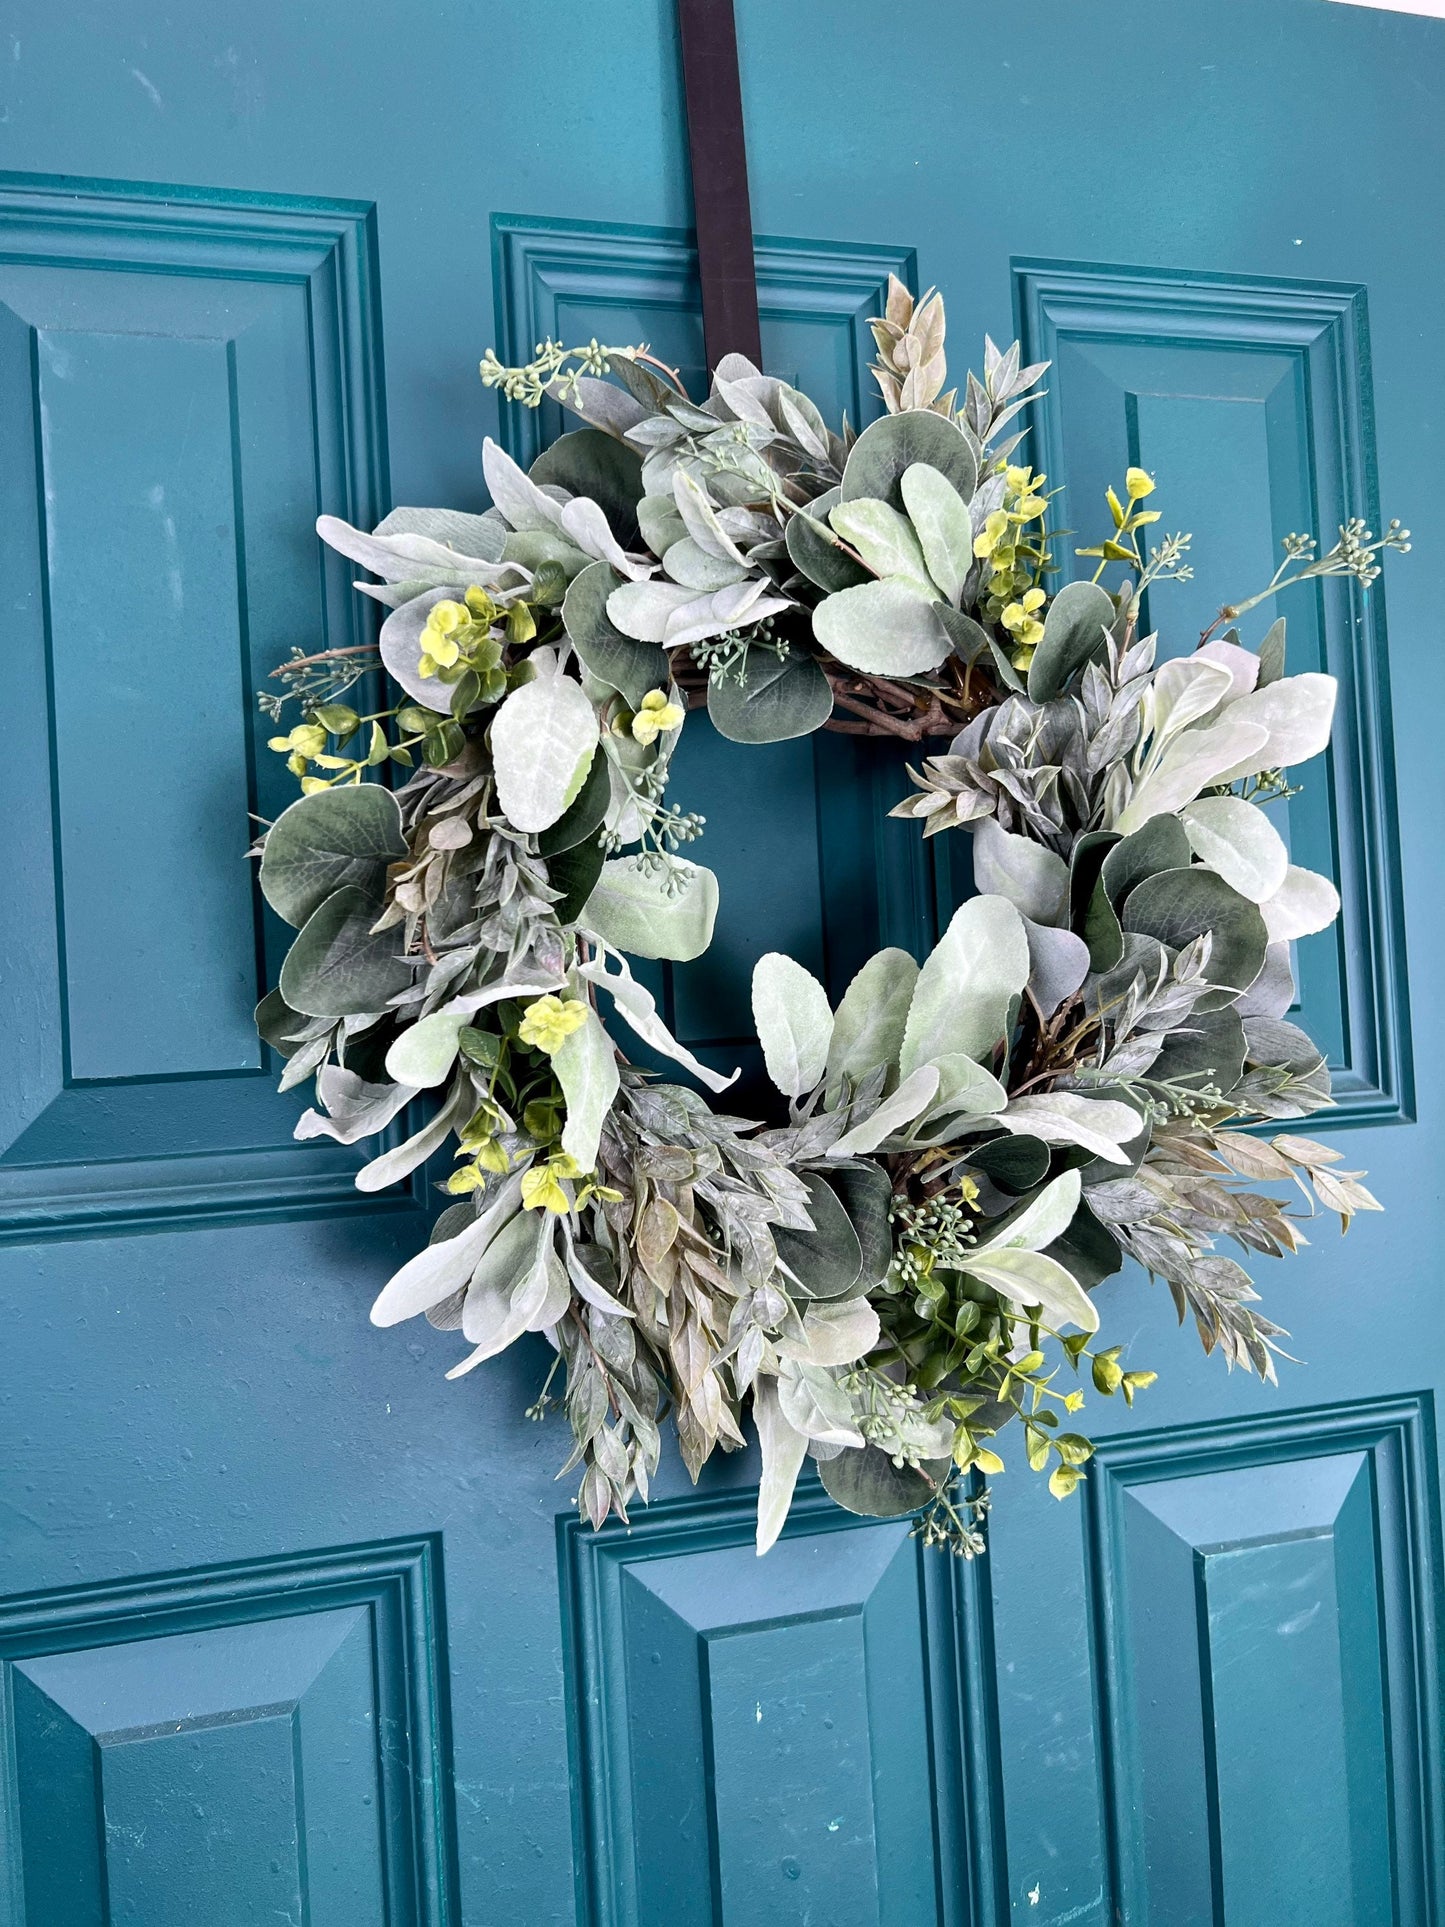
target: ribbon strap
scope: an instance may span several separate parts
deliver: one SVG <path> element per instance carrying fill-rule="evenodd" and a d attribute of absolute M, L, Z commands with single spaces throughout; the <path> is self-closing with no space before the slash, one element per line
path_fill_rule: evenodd
<path fill-rule="evenodd" d="M 735 23 L 732 0 L 678 0 L 678 7 L 706 359 L 710 370 L 729 352 L 741 353 L 761 366 L 760 328 Z"/>

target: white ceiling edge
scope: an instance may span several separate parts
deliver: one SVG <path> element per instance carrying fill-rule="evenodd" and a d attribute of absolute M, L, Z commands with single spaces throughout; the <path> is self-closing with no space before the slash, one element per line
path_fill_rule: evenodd
<path fill-rule="evenodd" d="M 1377 10 L 1399 11 L 1429 17 L 1445 19 L 1445 0 L 1339 0 L 1340 3 L 1372 7 Z"/>

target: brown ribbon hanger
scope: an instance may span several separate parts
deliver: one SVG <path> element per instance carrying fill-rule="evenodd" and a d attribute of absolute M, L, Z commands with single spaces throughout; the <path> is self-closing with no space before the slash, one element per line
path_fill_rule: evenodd
<path fill-rule="evenodd" d="M 678 8 L 706 362 L 711 371 L 727 353 L 739 353 L 761 366 L 760 327 L 735 22 L 732 0 L 678 0 Z"/>

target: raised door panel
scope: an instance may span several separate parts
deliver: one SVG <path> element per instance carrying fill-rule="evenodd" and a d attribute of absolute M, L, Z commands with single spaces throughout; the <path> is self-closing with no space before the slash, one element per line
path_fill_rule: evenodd
<path fill-rule="evenodd" d="M 16 1598 L 0 1605 L 0 1662 L 11 1740 L 0 1758 L 0 1910 L 10 1927 L 191 1927 L 248 1927 L 272 1919 L 329 1927 L 441 1927 L 450 1920 L 455 1881 L 438 1656 L 441 1630 L 437 1545 L 419 1540 Z"/>
<path fill-rule="evenodd" d="M 1157 475 L 1164 530 L 1192 532 L 1193 579 L 1158 584 L 1147 595 L 1143 621 L 1177 654 L 1216 621 L 1221 593 L 1245 598 L 1272 579 L 1286 534 L 1313 533 L 1325 551 L 1351 516 L 1379 528 L 1366 301 L 1363 288 L 1024 261 L 1014 266 L 1018 322 L 1029 359 L 1049 360 L 1048 394 L 1039 410 L 1033 454 L 1053 485 L 1065 485 L 1066 524 L 1078 533 L 1060 542 L 1066 575 L 1082 569 L 1072 549 L 1099 538 L 1105 488 L 1135 462 Z M 1291 589 L 1277 603 L 1287 618 L 1290 671 L 1326 670 L 1338 678 L 1341 702 L 1329 755 L 1292 776 L 1301 793 L 1272 807 L 1295 861 L 1335 878 L 1344 904 L 1338 924 L 1295 945 L 1300 1020 L 1329 1058 L 1338 1109 L 1319 1126 L 1396 1121 L 1411 1116 L 1414 1102 L 1390 723 L 1385 591 L 1333 577 Z M 1269 604 L 1246 616 L 1246 641 L 1257 642 L 1277 611 Z"/>
<path fill-rule="evenodd" d="M 563 1589 L 572 1630 L 569 1663 L 582 1910 L 585 1927 L 752 1927 L 803 1927 L 822 1919 L 837 1927 L 962 1927 L 994 1920 L 1002 1885 L 992 1773 L 993 1754 L 976 1575 L 926 1548 L 904 1522 L 865 1522 L 840 1513 L 811 1481 L 796 1498 L 784 1536 L 762 1563 L 755 1557 L 752 1495 L 663 1503 L 639 1514 L 632 1530 L 563 1530 Z"/>
<path fill-rule="evenodd" d="M 5 1002 L 11 1056 L 0 1107 L 0 1234 L 23 1237 L 206 1216 L 349 1206 L 355 1153 L 290 1141 L 301 1098 L 276 1095 L 276 1070 L 250 1019 L 285 943 L 243 867 L 247 815 L 273 816 L 290 800 L 291 782 L 266 749 L 254 692 L 292 648 L 344 647 L 366 633 L 344 568 L 323 559 L 309 528 L 320 510 L 371 518 L 386 486 L 370 216 L 360 207 L 189 196 L 142 188 L 79 192 L 11 176 L 0 182 L 0 393 L 15 455 L 1 475 L 0 559 L 14 611 L 3 806 L 7 820 Z"/>
<path fill-rule="evenodd" d="M 1438 1703 L 1436 1483 L 1430 1406 L 1423 1398 L 1402 1398 L 1105 1441 L 1091 1469 L 1089 1563 L 1100 1650 L 1104 1764 L 1113 1860 L 1124 1917 L 1172 1927 L 1227 1921 L 1235 1927 L 1298 1919 L 1319 1927 L 1387 1927 L 1435 1918 L 1443 1873 L 1433 1835 L 1441 1797 L 1439 1742 L 1431 1711 Z"/>

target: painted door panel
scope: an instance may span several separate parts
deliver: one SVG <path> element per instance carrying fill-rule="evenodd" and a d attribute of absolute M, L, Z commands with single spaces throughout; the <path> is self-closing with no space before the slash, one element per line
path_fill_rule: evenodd
<path fill-rule="evenodd" d="M 1185 10 L 1044 0 L 1025 16 L 933 0 L 886 24 L 859 0 L 737 1 L 767 359 L 855 421 L 870 415 L 866 322 L 888 273 L 945 288 L 956 364 L 1013 327 L 1053 367 L 1032 450 L 1092 538 L 1104 483 L 1134 459 L 1157 471 L 1168 524 L 1194 529 L 1198 578 L 1153 598 L 1172 648 L 1269 573 L 1281 534 L 1387 509 L 1415 529 L 1416 549 L 1366 601 L 1334 587 L 1289 603 L 1291 661 L 1341 678 L 1338 742 L 1282 822 L 1300 860 L 1335 874 L 1346 905 L 1339 931 L 1300 946 L 1302 1018 L 1329 1047 L 1342 1111 L 1321 1127 L 1391 1207 L 1261 1279 L 1298 1356 L 1278 1390 L 1223 1373 L 1139 1276 L 1108 1286 L 1117 1333 L 1162 1380 L 1132 1415 L 1090 1402 L 1102 1445 L 1081 1500 L 1059 1507 L 1020 1470 L 999 1480 L 987 1560 L 966 1569 L 804 1493 L 786 1540 L 760 1565 L 750 1551 L 751 1457 L 711 1468 L 695 1495 L 674 1466 L 632 1531 L 581 1532 L 568 1515 L 557 1428 L 522 1419 L 544 1367 L 540 1342 L 451 1387 L 444 1335 L 369 1327 L 370 1296 L 424 1234 L 426 1192 L 359 1200 L 353 1153 L 290 1139 L 301 1099 L 278 1097 L 247 1020 L 277 943 L 242 867 L 247 815 L 283 798 L 251 692 L 288 649 L 357 640 L 366 612 L 308 530 L 321 510 L 367 521 L 397 502 L 481 505 L 481 435 L 531 454 L 561 423 L 499 408 L 475 377 L 484 346 L 523 356 L 545 335 L 635 339 L 695 372 L 702 362 L 670 0 L 617 0 L 603 18 L 489 5 L 50 8 L 15 0 L 0 42 L 0 576 L 7 615 L 0 1109 L 0 1924 L 251 1922 L 899 1927 L 1185 1927 L 1407 1927 L 1444 1919 L 1437 1617 L 1441 1568 L 1435 1399 L 1441 1381 L 1439 1020 L 1428 995 L 1441 924 L 1435 573 L 1444 554 L 1444 24 L 1311 0 L 1210 0 Z M 691 720 L 676 764 L 679 799 L 705 813 L 725 901 L 715 953 L 657 981 L 679 1033 L 759 1089 L 746 990 L 754 957 L 784 947 L 840 987 L 879 943 L 923 947 L 970 883 L 967 849 L 883 820 L 905 783 L 898 755 L 837 736 L 745 753 Z"/>

